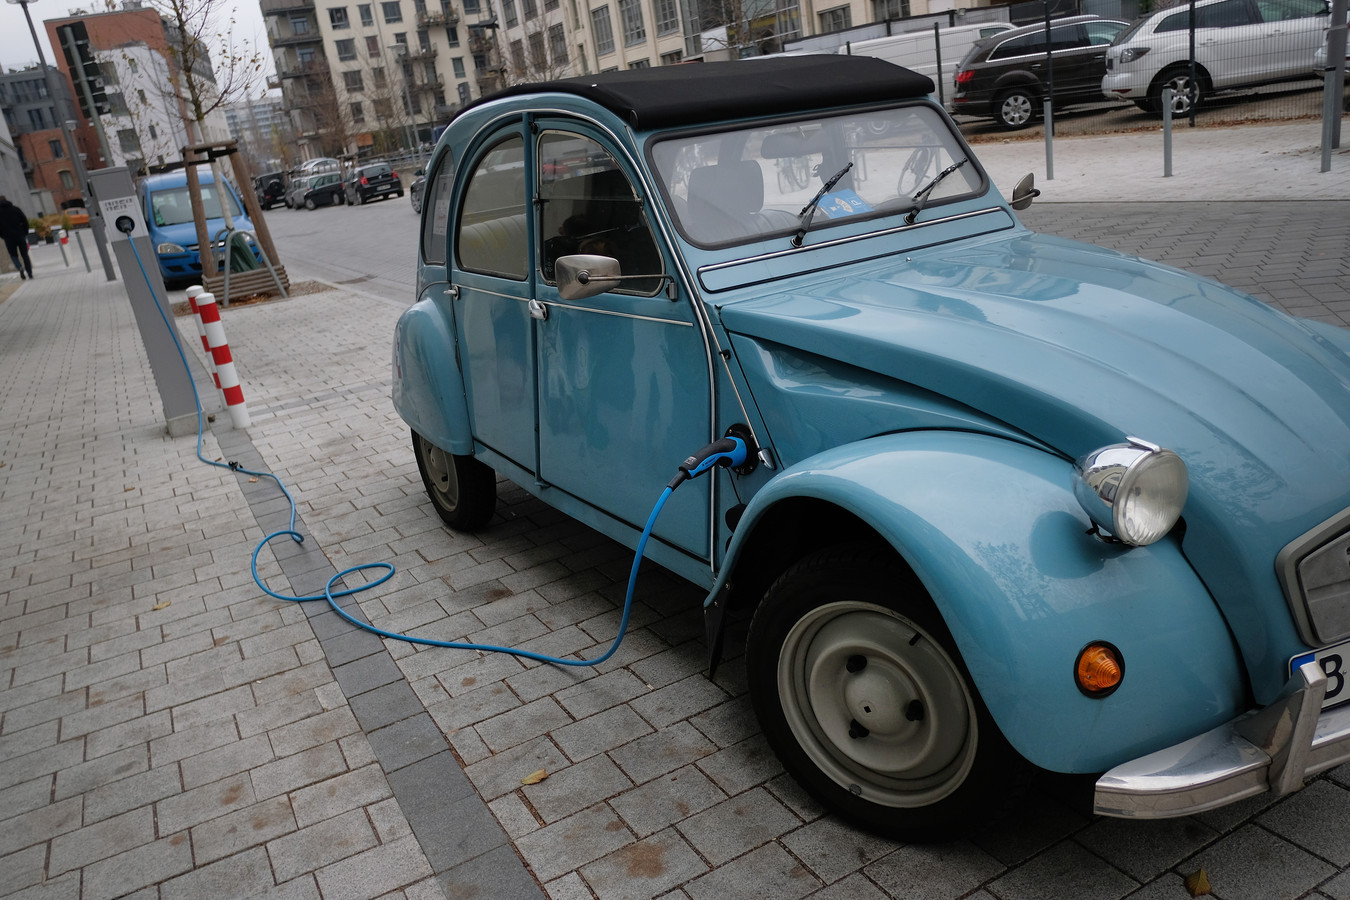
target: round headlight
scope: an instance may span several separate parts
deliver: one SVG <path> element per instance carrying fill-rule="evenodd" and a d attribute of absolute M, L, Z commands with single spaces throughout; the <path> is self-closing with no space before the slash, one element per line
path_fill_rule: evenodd
<path fill-rule="evenodd" d="M 1185 464 L 1176 453 L 1131 436 L 1126 443 L 1100 448 L 1077 461 L 1074 491 L 1080 504 L 1098 528 L 1124 543 L 1135 546 L 1146 546 L 1165 536 L 1180 516 L 1188 494 L 1188 474 Z"/>

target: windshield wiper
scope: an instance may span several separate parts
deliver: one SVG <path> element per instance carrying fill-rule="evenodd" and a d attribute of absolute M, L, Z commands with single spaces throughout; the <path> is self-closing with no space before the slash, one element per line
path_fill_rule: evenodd
<path fill-rule="evenodd" d="M 794 247 L 801 247 L 814 215 L 820 201 L 854 165 L 851 161 L 826 181 L 815 195 L 803 208 L 798 215 L 802 222 L 791 242 Z"/>
<path fill-rule="evenodd" d="M 968 158 L 963 158 L 946 168 L 921 190 L 914 195 L 915 205 L 906 216 L 905 225 L 912 225 L 926 204 L 933 190 L 947 177 L 967 163 Z"/>

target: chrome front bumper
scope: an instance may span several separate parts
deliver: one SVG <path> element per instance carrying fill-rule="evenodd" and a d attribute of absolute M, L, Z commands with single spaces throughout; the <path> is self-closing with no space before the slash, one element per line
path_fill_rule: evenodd
<path fill-rule="evenodd" d="M 1309 661 L 1296 671 L 1276 702 L 1181 743 L 1112 768 L 1096 782 L 1094 808 L 1099 815 L 1129 818 L 1167 818 L 1194 814 L 1269 791 L 1281 796 L 1299 789 L 1306 778 L 1350 760 L 1350 703 L 1321 713 L 1327 678 L 1318 664 Z"/>

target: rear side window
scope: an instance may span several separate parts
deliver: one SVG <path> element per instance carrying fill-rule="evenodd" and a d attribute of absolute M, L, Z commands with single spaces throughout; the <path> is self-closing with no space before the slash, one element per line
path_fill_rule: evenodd
<path fill-rule="evenodd" d="M 1257 6 L 1262 19 L 1267 22 L 1279 21 L 1311 17 L 1321 15 L 1328 14 L 1329 10 L 1324 0 L 1257 0 Z"/>
<path fill-rule="evenodd" d="M 521 280 L 528 277 L 529 263 L 523 138 L 513 136 L 499 143 L 481 157 L 470 175 L 460 213 L 456 241 L 458 260 L 464 270 Z"/>
<path fill-rule="evenodd" d="M 422 253 L 424 262 L 429 265 L 444 265 L 448 259 L 446 252 L 452 183 L 455 169 L 452 152 L 447 151 L 428 177 L 424 189 L 423 199 L 424 209 L 422 243 Z"/>
<path fill-rule="evenodd" d="M 1041 53 L 1045 53 L 1045 36 L 1043 32 L 1036 32 L 1009 39 L 998 45 L 989 55 L 989 60 L 995 60 Z"/>
<path fill-rule="evenodd" d="M 1197 9 L 1197 28 L 1226 28 L 1254 24 L 1257 20 L 1247 0 L 1225 0 L 1219 3 Z"/>

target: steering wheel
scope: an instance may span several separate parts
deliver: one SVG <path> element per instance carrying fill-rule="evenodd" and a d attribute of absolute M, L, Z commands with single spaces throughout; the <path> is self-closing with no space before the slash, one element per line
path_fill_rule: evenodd
<path fill-rule="evenodd" d="M 929 146 L 920 146 L 913 151 L 904 165 L 899 176 L 897 187 L 897 193 L 902 197 L 912 197 L 925 180 L 933 166 L 936 154 L 934 149 Z"/>

